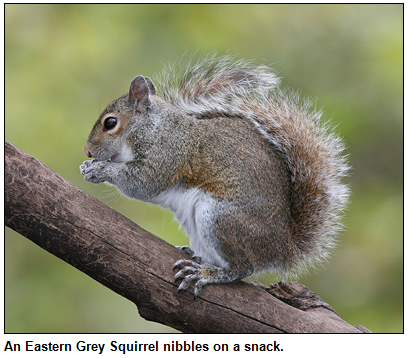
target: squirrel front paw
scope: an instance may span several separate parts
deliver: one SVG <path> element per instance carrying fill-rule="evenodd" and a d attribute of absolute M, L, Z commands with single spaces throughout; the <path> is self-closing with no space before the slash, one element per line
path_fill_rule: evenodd
<path fill-rule="evenodd" d="M 84 174 L 84 180 L 90 182 L 97 184 L 103 182 L 107 180 L 106 169 L 106 167 L 110 164 L 106 161 L 98 161 L 95 159 L 91 160 L 89 160 L 84 162 L 80 167 L 80 171 L 83 176 Z"/>

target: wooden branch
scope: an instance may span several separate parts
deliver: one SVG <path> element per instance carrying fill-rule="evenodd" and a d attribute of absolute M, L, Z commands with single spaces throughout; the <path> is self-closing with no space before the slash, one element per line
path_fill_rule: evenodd
<path fill-rule="evenodd" d="M 112 290 L 135 303 L 142 318 L 170 326 L 183 332 L 229 333 L 312 332 L 362 332 L 363 328 L 356 328 L 344 321 L 327 305 L 304 286 L 294 283 L 281 284 L 267 289 L 248 283 L 240 282 L 224 285 L 206 285 L 196 300 L 190 288 L 187 292 L 177 292 L 172 266 L 179 258 L 187 258 L 187 255 L 166 242 L 146 231 L 78 188 L 41 162 L 6 141 L 5 146 L 5 224 L 29 239 L 47 251 L 62 259 Z M 292 299 L 310 303 L 299 309 L 282 301 L 290 302 L 290 294 Z"/>

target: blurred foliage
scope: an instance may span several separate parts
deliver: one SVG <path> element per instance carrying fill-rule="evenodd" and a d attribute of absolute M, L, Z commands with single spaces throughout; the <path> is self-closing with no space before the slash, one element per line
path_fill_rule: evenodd
<path fill-rule="evenodd" d="M 337 130 L 346 140 L 353 170 L 350 178 L 353 194 L 346 222 L 348 228 L 341 238 L 340 246 L 329 264 L 300 280 L 333 306 L 351 324 L 361 324 L 376 332 L 401 332 L 403 328 L 403 132 L 403 40 L 403 9 L 401 4 L 270 5 L 29 5 L 5 4 L 5 137 L 18 147 L 36 157 L 74 183 L 153 233 L 176 245 L 187 244 L 188 240 L 169 213 L 156 207 L 123 198 L 108 186 L 85 183 L 77 168 L 85 158 L 83 148 L 92 125 L 107 104 L 127 91 L 131 78 L 140 73 L 154 78 L 164 65 L 174 61 L 186 52 L 199 55 L 214 51 L 220 54 L 229 53 L 273 66 L 283 79 L 283 85 L 301 89 L 304 95 L 318 98 L 318 105 L 337 126 Z M 135 306 L 10 230 L 6 228 L 5 263 L 5 332 L 172 332 L 170 328 L 140 319 Z M 264 275 L 259 279 L 270 284 L 270 276 Z"/>

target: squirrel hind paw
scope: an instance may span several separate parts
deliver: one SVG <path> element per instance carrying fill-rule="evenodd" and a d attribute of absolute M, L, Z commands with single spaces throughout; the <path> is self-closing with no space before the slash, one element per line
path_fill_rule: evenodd
<path fill-rule="evenodd" d="M 194 251 L 188 246 L 176 246 L 177 249 L 179 249 L 189 255 L 193 261 L 200 264 L 204 263 L 204 262 L 200 256 L 195 255 Z"/>
<path fill-rule="evenodd" d="M 178 249 L 186 253 L 191 256 L 195 255 L 194 254 L 194 251 L 188 246 L 174 246 Z"/>
<path fill-rule="evenodd" d="M 210 282 L 202 274 L 204 269 L 203 265 L 193 261 L 189 260 L 178 260 L 172 268 L 179 270 L 174 277 L 175 281 L 182 280 L 178 287 L 178 291 L 186 291 L 193 281 L 196 281 L 194 289 L 194 295 L 198 296 L 203 286 Z"/>

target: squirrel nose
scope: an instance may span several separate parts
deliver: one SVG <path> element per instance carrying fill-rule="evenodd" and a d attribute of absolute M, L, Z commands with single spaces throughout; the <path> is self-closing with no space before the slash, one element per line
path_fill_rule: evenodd
<path fill-rule="evenodd" d="M 86 156 L 91 158 L 92 156 L 90 149 L 89 151 L 87 144 L 84 149 L 85 154 Z"/>

